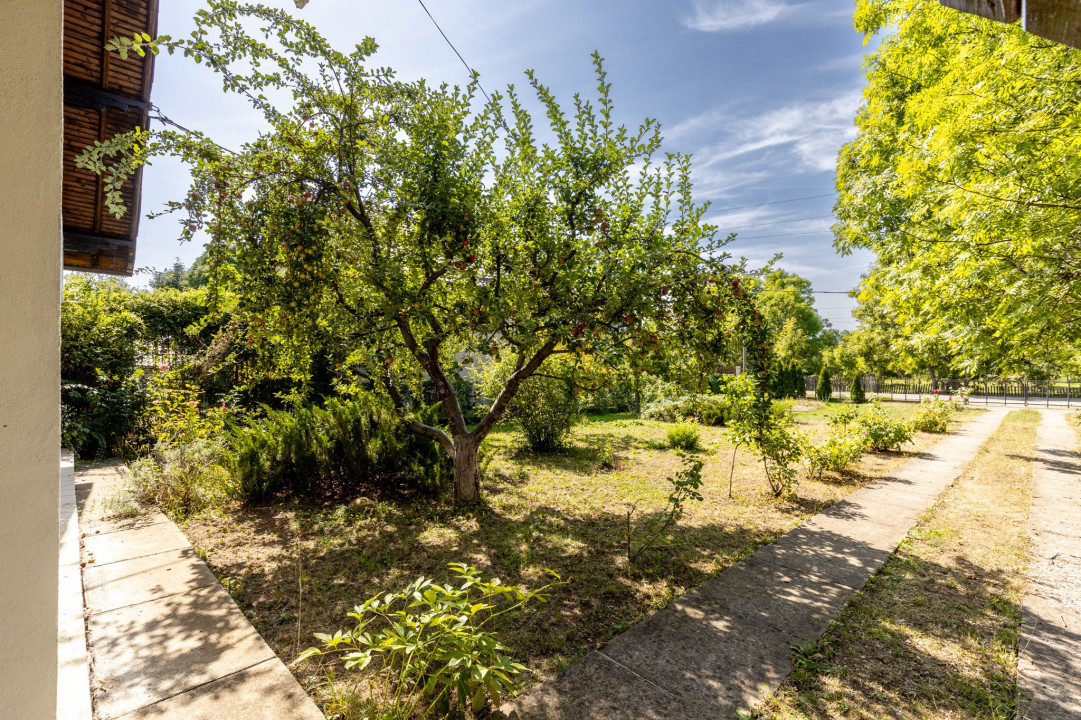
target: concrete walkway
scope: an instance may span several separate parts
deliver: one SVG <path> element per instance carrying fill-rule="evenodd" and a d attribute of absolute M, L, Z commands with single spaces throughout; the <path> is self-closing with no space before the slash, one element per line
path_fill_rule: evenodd
<path fill-rule="evenodd" d="M 323 720 L 323 715 L 228 595 L 174 524 L 160 512 L 122 521 L 107 519 L 106 502 L 124 483 L 120 469 L 111 466 L 77 473 L 75 488 L 80 501 L 83 577 L 95 707 L 99 720 L 219 720 L 232 717 L 250 720 Z"/>
<path fill-rule="evenodd" d="M 887 477 L 868 485 L 640 623 L 576 663 L 551 682 L 544 683 L 503 706 L 503 713 L 518 720 L 736 718 L 738 710 L 748 711 L 781 684 L 791 671 L 790 646 L 818 641 L 828 623 L 899 545 L 919 516 L 954 481 L 1007 414 L 1002 408 L 988 411 Z"/>
<path fill-rule="evenodd" d="M 1033 471 L 1033 492 L 1030 519 L 1031 549 L 1028 580 L 1023 607 L 1023 629 L 1019 647 L 1018 678 L 1018 720 L 1061 720 L 1081 718 L 1081 457 L 1076 436 L 1062 411 L 1044 410 L 1037 437 L 1037 447 Z"/>

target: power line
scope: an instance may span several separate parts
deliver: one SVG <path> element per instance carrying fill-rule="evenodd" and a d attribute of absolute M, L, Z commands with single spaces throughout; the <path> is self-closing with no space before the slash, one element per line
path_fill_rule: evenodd
<path fill-rule="evenodd" d="M 787 203 L 810 199 L 814 199 L 828 197 L 832 197 L 832 193 L 815 195 L 775 201 L 749 205 L 716 209 L 710 208 L 711 212 L 725 212 L 737 210 L 761 207 L 771 205 Z"/>
<path fill-rule="evenodd" d="M 761 223 L 738 226 L 719 227 L 718 230 L 731 230 L 745 228 L 757 227 L 773 225 L 786 223 L 820 219 L 833 218 L 832 214 L 829 215 L 799 218 Z"/>
<path fill-rule="evenodd" d="M 424 0 L 418 0 L 418 2 L 444 39 L 457 56 L 469 73 L 471 77 L 475 79 L 479 88 L 490 104 L 491 98 L 483 87 L 478 78 L 478 74 L 466 61 L 462 55 L 457 49 L 432 15 L 423 1 Z"/>
<path fill-rule="evenodd" d="M 831 232 L 831 230 L 823 230 L 821 231 L 813 231 L 794 233 L 783 234 L 761 235 L 746 237 L 739 237 L 738 240 L 745 240 L 764 239 L 784 237 L 789 237 L 826 234 Z"/>

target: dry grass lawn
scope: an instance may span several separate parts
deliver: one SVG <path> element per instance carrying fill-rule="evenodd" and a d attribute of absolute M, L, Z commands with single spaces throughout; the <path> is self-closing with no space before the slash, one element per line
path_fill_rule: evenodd
<path fill-rule="evenodd" d="M 521 436 L 513 426 L 499 429 L 489 441 L 493 456 L 484 482 L 485 505 L 457 510 L 445 501 L 378 499 L 364 512 L 294 501 L 258 507 L 232 506 L 223 513 L 194 518 L 183 527 L 191 541 L 274 650 L 287 662 L 312 643 L 312 633 L 348 627 L 346 612 L 375 593 L 401 588 L 418 576 L 448 580 L 447 562 L 464 561 L 511 583 L 533 588 L 545 582 L 544 568 L 550 568 L 572 582 L 553 591 L 550 603 L 531 605 L 497 629 L 514 657 L 545 677 L 859 487 L 895 467 L 942 437 L 920 434 L 902 453 L 868 454 L 852 472 L 815 481 L 803 480 L 789 499 L 772 499 L 760 465 L 744 450 L 737 459 L 733 499 L 727 498 L 731 448 L 724 428 L 703 427 L 704 501 L 690 504 L 684 517 L 659 547 L 628 568 L 623 546 L 628 505 L 637 502 L 640 513 L 660 510 L 669 494 L 665 479 L 681 468 L 681 457 L 665 447 L 667 423 L 611 416 L 594 418 L 575 427 L 565 450 L 540 456 L 523 449 Z M 323 670 L 310 661 L 294 670 L 334 718 L 342 709 Z M 827 417 L 843 406 L 807 400 L 797 403 L 795 417 L 805 433 L 824 436 Z M 601 469 L 598 455 L 607 441 L 615 451 L 615 470 Z M 891 415 L 906 416 L 915 405 L 884 404 Z M 956 415 L 954 428 L 983 410 L 971 409 Z"/>
<path fill-rule="evenodd" d="M 817 646 L 793 651 L 797 669 L 777 693 L 763 704 L 756 716 L 775 720 L 900 718 L 910 720 L 1013 719 L 1015 673 L 1028 541 L 1027 525 L 1031 487 L 1031 463 L 1039 414 L 1033 410 L 1013 411 L 951 489 L 947 490 L 895 553 L 833 623 Z"/>

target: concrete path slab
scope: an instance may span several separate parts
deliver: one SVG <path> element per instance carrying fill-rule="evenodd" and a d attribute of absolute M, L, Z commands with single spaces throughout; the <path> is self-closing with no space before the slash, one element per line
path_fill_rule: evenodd
<path fill-rule="evenodd" d="M 957 478 L 1006 416 L 1004 408 L 986 412 L 880 481 L 858 491 L 635 626 L 550 681 L 503 705 L 503 715 L 518 720 L 576 720 L 618 718 L 735 718 L 738 710 L 748 711 L 782 683 L 792 669 L 790 645 L 815 642 L 851 596 L 885 562 L 924 511 Z"/>
<path fill-rule="evenodd" d="M 1018 720 L 1061 720 L 1081 718 L 1081 539 L 1081 454 L 1076 436 L 1062 411 L 1043 410 L 1033 470 L 1033 496 L 1030 517 L 1031 551 L 1028 580 L 1022 611 L 1022 634 L 1019 644 L 1018 681 Z"/>
<path fill-rule="evenodd" d="M 275 658 L 212 682 L 191 691 L 145 707 L 125 716 L 122 720 L 172 720 L 177 717 L 186 720 L 221 720 L 225 718 L 244 718 L 259 717 L 286 720 L 323 720 L 323 716 L 315 708 L 311 700 L 280 661 Z"/>
<path fill-rule="evenodd" d="M 180 550 L 167 551 L 125 561 L 85 567 L 84 576 L 84 587 L 87 605 L 96 614 L 216 584 L 217 580 L 204 563 L 191 548 L 187 547 Z"/>
<path fill-rule="evenodd" d="M 274 654 L 220 586 L 214 585 L 184 593 L 91 615 L 89 625 L 95 656 L 95 681 L 105 690 L 97 696 L 99 713 L 106 718 L 120 717 L 144 706 L 163 700 L 274 658 Z"/>
<path fill-rule="evenodd" d="M 110 519 L 106 499 L 122 488 L 125 477 L 119 468 L 96 468 L 79 479 L 78 488 L 83 507 L 82 582 L 92 662 L 96 716 L 99 720 L 238 718 L 254 720 L 323 720 L 318 708 L 224 590 L 175 525 L 160 513 L 124 520 Z"/>
<path fill-rule="evenodd" d="M 83 543 L 84 554 L 88 564 L 100 567 L 112 563 L 127 561 L 153 554 L 185 550 L 191 547 L 187 540 L 172 522 L 149 525 L 141 528 L 93 535 L 88 534 Z"/>

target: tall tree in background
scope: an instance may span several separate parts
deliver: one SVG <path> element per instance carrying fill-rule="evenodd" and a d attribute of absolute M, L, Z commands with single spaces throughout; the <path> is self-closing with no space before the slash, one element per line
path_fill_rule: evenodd
<path fill-rule="evenodd" d="M 1081 52 L 1027 34 L 1018 27 L 1000 24 L 916 0 L 858 0 L 855 18 L 856 29 L 868 34 L 888 32 L 877 51 L 869 56 L 865 103 L 857 119 L 858 136 L 841 151 L 837 169 L 836 246 L 844 252 L 863 247 L 875 252 L 873 300 L 899 330 L 894 337 L 919 337 L 923 347 L 951 357 L 955 368 L 968 373 L 994 362 L 1003 370 L 1020 370 L 1051 355 L 1075 353 L 1081 334 L 1081 118 L 1077 89 L 1081 81 Z"/>
<path fill-rule="evenodd" d="M 827 322 L 819 315 L 814 306 L 814 296 L 811 282 L 795 274 L 777 268 L 764 273 L 756 286 L 758 293 L 758 303 L 773 340 L 774 353 L 778 362 L 788 365 L 797 365 L 804 374 L 817 373 L 820 368 L 823 352 L 837 341 Z"/>
<path fill-rule="evenodd" d="M 192 168 L 193 184 L 186 198 L 172 205 L 182 213 L 185 237 L 202 228 L 210 234 L 211 285 L 234 294 L 239 314 L 273 352 L 302 351 L 309 337 L 336 344 L 343 373 L 352 370 L 386 390 L 413 431 L 437 440 L 454 462 L 455 500 L 466 503 L 480 498 L 478 452 L 481 442 L 503 415 L 520 387 L 554 355 L 597 358 L 638 369 L 658 354 L 703 373 L 735 342 L 745 343 L 756 383 L 769 375 L 767 329 L 755 308 L 741 267 L 726 267 L 725 242 L 701 219 L 706 208 L 692 201 L 689 158 L 661 152 L 659 126 L 649 119 L 633 130 L 616 124 L 601 60 L 595 56 L 598 84 L 595 100 L 574 97 L 574 113 L 565 112 L 546 87 L 527 73 L 533 94 L 546 119 L 545 140 L 539 139 L 525 102 L 513 87 L 482 104 L 475 101 L 476 82 L 464 90 L 398 81 L 390 70 L 365 66 L 376 45 L 370 38 L 347 54 L 335 50 L 309 25 L 279 10 L 215 0 L 195 15 L 196 29 L 190 40 L 122 38 L 111 43 L 122 53 L 178 49 L 221 74 L 225 90 L 248 97 L 268 129 L 232 153 L 198 134 L 172 131 L 116 138 L 88 150 L 81 161 L 110 174 L 160 153 L 178 154 Z M 463 357 L 511 356 L 513 368 L 487 413 L 471 428 L 465 421 L 452 375 Z M 424 380 L 433 383 L 446 418 L 446 428 L 421 422 L 412 412 Z M 769 404 L 760 388 L 757 414 L 764 418 Z M 292 98 L 283 108 L 268 98 Z"/>

